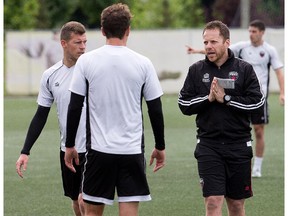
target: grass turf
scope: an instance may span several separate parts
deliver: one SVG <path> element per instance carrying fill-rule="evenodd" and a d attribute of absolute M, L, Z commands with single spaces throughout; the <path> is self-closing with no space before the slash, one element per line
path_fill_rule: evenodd
<path fill-rule="evenodd" d="M 4 216 L 26 215 L 39 216 L 60 216 L 73 215 L 70 200 L 63 196 L 59 162 L 59 133 L 55 107 L 53 107 L 46 125 L 41 135 L 32 149 L 27 170 L 24 175 L 24 180 L 17 176 L 15 169 L 15 164 L 23 144 L 30 121 L 37 108 L 35 97 L 17 98 L 5 97 L 4 102 Z M 140 203 L 140 215 L 163 216 L 169 215 L 173 216 L 204 215 L 204 204 L 199 184 L 196 161 L 193 156 L 196 140 L 195 116 L 189 117 L 183 116 L 178 108 L 176 95 L 166 95 L 162 100 L 165 118 L 165 131 L 167 147 L 166 151 L 167 159 L 166 167 L 156 173 L 152 172 L 152 167 L 147 167 L 147 174 L 153 201 Z M 270 111 L 270 122 L 265 129 L 266 147 L 263 165 L 263 177 L 259 179 L 253 179 L 253 185 L 254 197 L 246 200 L 246 214 L 250 216 L 262 216 L 284 215 L 284 109 L 278 104 L 278 96 L 272 94 L 269 99 Z M 146 157 L 148 162 L 154 142 L 149 121 L 144 104 L 145 133 L 146 137 Z M 110 216 L 118 215 L 118 205 L 114 202 L 114 206 L 106 206 L 104 215 Z M 224 205 L 223 216 L 228 215 Z"/>

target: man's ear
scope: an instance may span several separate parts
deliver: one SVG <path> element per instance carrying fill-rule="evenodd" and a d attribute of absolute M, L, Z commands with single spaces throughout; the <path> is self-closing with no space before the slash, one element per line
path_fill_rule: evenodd
<path fill-rule="evenodd" d="M 226 39 L 225 44 L 226 42 L 228 48 L 230 45 L 230 39 Z"/>
<path fill-rule="evenodd" d="M 131 30 L 130 26 L 129 26 L 126 31 L 125 33 L 128 38 L 129 35 Z"/>
<path fill-rule="evenodd" d="M 62 47 L 64 47 L 62 48 L 66 47 L 67 42 L 65 40 L 61 40 L 60 42 Z"/>
<path fill-rule="evenodd" d="M 101 31 L 103 36 L 107 36 L 106 35 L 104 31 L 103 27 L 101 27 Z"/>

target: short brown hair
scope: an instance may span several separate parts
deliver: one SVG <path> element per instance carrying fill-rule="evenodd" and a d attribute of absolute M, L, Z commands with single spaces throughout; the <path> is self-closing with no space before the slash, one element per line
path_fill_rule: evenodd
<path fill-rule="evenodd" d="M 107 38 L 110 38 L 115 37 L 121 39 L 124 37 L 125 31 L 129 28 L 132 15 L 128 6 L 128 5 L 120 3 L 118 3 L 110 6 L 104 9 L 101 14 L 101 25 L 105 34 Z"/>
<path fill-rule="evenodd" d="M 203 32 L 204 35 L 205 30 L 210 29 L 210 30 L 213 29 L 219 29 L 220 35 L 221 36 L 225 39 L 224 40 L 230 39 L 230 31 L 226 24 L 225 24 L 222 22 L 218 20 L 213 20 L 215 21 L 208 22 L 205 26 Z"/>
<path fill-rule="evenodd" d="M 66 41 L 70 40 L 71 36 L 71 33 L 82 35 L 83 34 L 87 31 L 86 30 L 83 24 L 80 23 L 75 21 L 71 21 L 64 24 L 61 29 L 60 38 L 62 40 L 66 40 Z"/>
<path fill-rule="evenodd" d="M 254 20 L 250 22 L 249 26 L 251 26 L 257 28 L 261 31 L 265 31 L 265 26 L 264 22 L 263 22 L 260 20 Z"/>

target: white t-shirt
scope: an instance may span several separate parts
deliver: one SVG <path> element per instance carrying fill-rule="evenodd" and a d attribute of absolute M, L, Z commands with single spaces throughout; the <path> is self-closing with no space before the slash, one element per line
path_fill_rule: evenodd
<path fill-rule="evenodd" d="M 141 148 L 143 132 L 142 111 L 142 96 L 147 102 L 160 97 L 163 93 L 154 67 L 149 59 L 133 51 L 125 46 L 117 46 L 105 45 L 97 49 L 82 55 L 78 60 L 75 67 L 70 89 L 74 93 L 85 96 L 87 87 L 86 79 L 89 85 L 88 98 L 90 122 L 91 134 L 91 148 L 101 152 L 115 154 L 138 154 L 142 152 Z"/>
<path fill-rule="evenodd" d="M 270 63 L 273 69 L 273 70 L 278 69 L 283 67 L 283 63 L 279 60 L 278 54 L 275 48 L 267 43 L 265 42 L 260 46 L 255 47 L 251 43 L 251 41 L 243 41 L 230 45 L 231 46 L 229 48 L 233 51 L 236 57 L 239 57 L 246 61 L 252 65 L 260 83 L 261 83 L 263 93 L 267 97 L 268 93 L 269 81 L 270 77 L 269 70 Z"/>
<path fill-rule="evenodd" d="M 61 150 L 65 152 L 66 132 L 66 125 L 68 106 L 69 105 L 71 92 L 69 91 L 69 87 L 72 77 L 73 71 L 75 66 L 68 68 L 60 61 L 45 71 L 42 76 L 40 88 L 37 101 L 39 105 L 46 107 L 51 107 L 54 101 L 56 105 L 57 109 L 57 113 L 60 132 L 61 144 Z M 75 143 L 75 147 L 78 153 L 82 153 L 86 151 L 86 123 L 85 125 L 86 114 L 85 105 L 82 110 L 82 114 L 77 133 Z"/>

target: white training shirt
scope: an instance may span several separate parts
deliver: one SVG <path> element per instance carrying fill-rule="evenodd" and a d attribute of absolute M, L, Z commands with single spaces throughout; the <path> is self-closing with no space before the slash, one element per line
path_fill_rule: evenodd
<path fill-rule="evenodd" d="M 269 65 L 270 63 L 273 69 L 273 70 L 278 69 L 283 67 L 283 63 L 279 60 L 278 54 L 275 48 L 267 43 L 268 42 L 264 42 L 261 46 L 256 47 L 252 45 L 251 41 L 244 41 L 229 45 L 231 46 L 229 48 L 233 51 L 236 57 L 239 57 L 246 61 L 252 65 L 260 83 L 261 83 L 262 89 L 263 92 L 266 97 L 268 96 L 268 91 L 270 75 L 269 72 Z"/>
<path fill-rule="evenodd" d="M 76 64 L 71 84 L 70 90 L 75 93 L 86 97 L 87 81 L 89 86 L 88 97 L 91 134 L 91 148 L 101 152 L 113 154 L 138 154 L 142 152 L 141 149 L 143 130 L 141 101 L 142 95 L 147 102 L 160 97 L 163 93 L 154 67 L 149 59 L 133 51 L 125 46 L 117 46 L 105 45 L 95 50 L 81 55 Z"/>
<path fill-rule="evenodd" d="M 54 101 L 56 105 L 57 109 L 57 113 L 59 126 L 60 130 L 61 146 L 61 150 L 65 152 L 66 132 L 66 124 L 68 108 L 71 93 L 69 90 L 69 88 L 75 66 L 68 68 L 64 64 L 60 61 L 45 71 L 42 76 L 40 88 L 37 101 L 39 105 L 46 107 L 51 107 Z M 86 151 L 86 124 L 85 120 L 86 116 L 86 112 L 85 107 L 82 108 L 82 114 L 77 133 L 75 143 L 75 147 L 78 153 L 82 153 Z"/>

